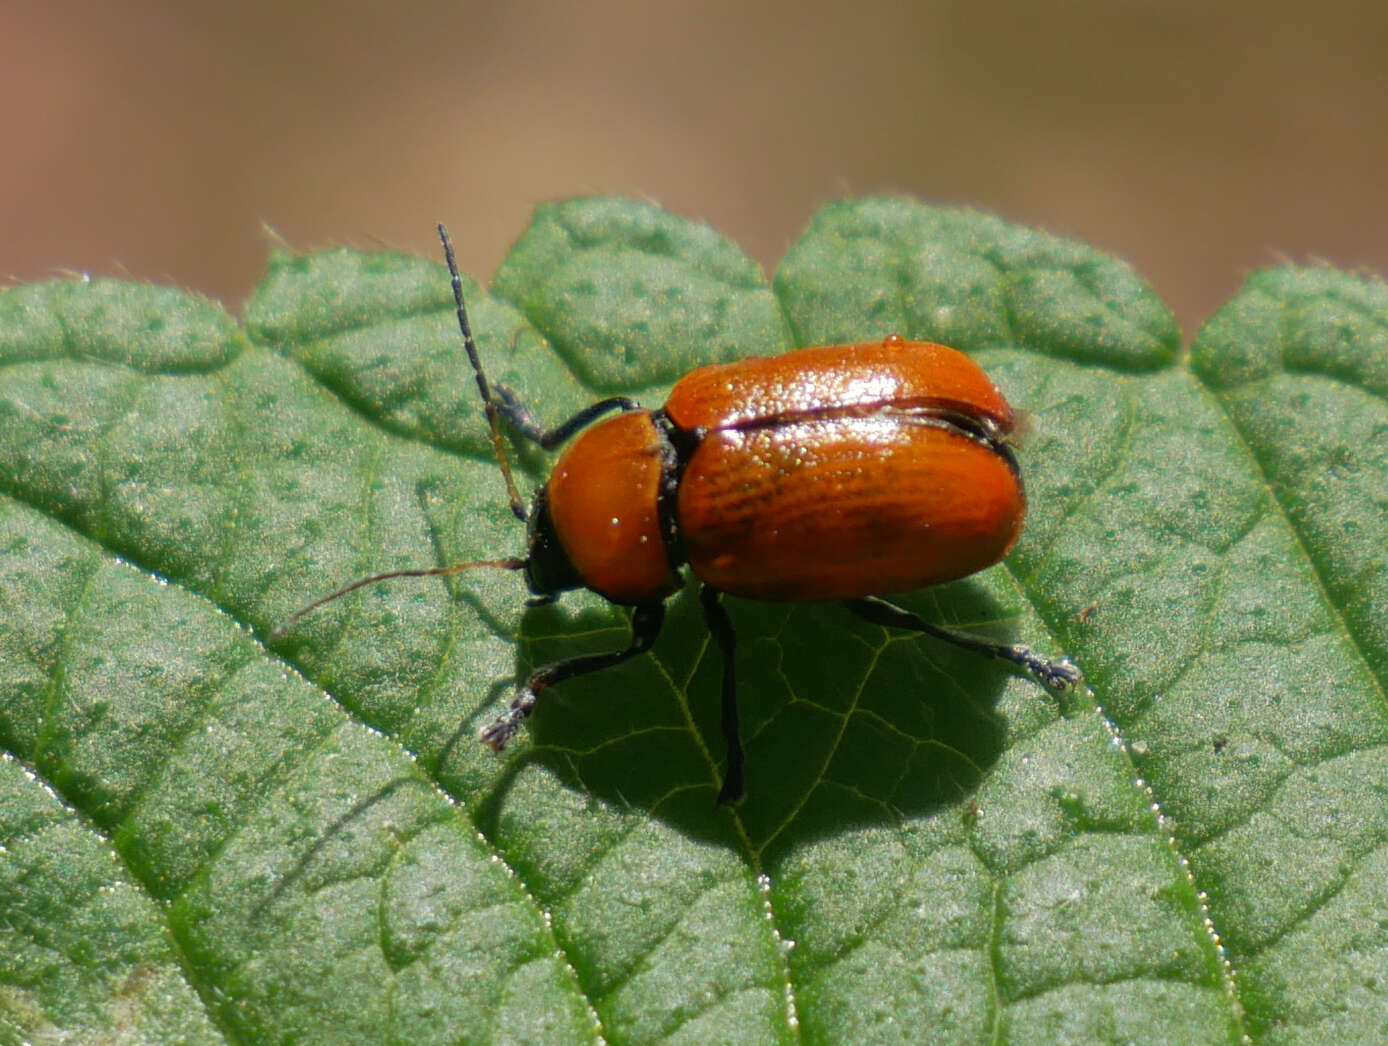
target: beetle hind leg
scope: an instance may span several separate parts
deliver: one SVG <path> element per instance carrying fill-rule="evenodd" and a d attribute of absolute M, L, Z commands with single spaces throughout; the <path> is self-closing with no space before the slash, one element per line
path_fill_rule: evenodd
<path fill-rule="evenodd" d="M 700 598 L 707 625 L 718 643 L 723 659 L 722 700 L 722 730 L 727 751 L 727 771 L 717 799 L 718 806 L 739 804 L 745 797 L 744 754 L 741 740 L 736 683 L 736 664 L 735 657 L 736 635 L 726 611 L 721 602 L 721 592 L 706 583 L 701 589 Z"/>
<path fill-rule="evenodd" d="M 496 751 L 503 750 L 533 711 L 541 693 L 548 687 L 568 679 L 598 671 L 621 663 L 650 649 L 659 633 L 664 620 L 665 610 L 663 603 L 637 605 L 633 613 L 631 641 L 627 647 L 612 652 L 579 656 L 545 665 L 533 671 L 519 691 L 507 711 L 480 732 L 480 740 Z"/>
<path fill-rule="evenodd" d="M 1003 643 L 933 624 L 879 597 L 846 600 L 846 605 L 856 614 L 877 625 L 920 632 L 986 656 L 1007 660 L 1021 667 L 1052 691 L 1063 692 L 1079 684 L 1083 677 L 1078 667 L 1068 658 L 1053 660 L 1036 653 L 1024 645 Z"/>

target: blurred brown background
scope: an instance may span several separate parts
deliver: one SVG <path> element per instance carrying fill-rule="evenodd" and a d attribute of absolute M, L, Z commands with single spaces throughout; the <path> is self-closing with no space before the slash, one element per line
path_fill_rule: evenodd
<path fill-rule="evenodd" d="M 465 269 L 487 278 L 539 200 L 594 192 L 642 196 L 719 227 L 771 269 L 821 201 L 846 194 L 904 191 L 934 202 L 965 203 L 1093 243 L 1132 260 L 1176 309 L 1188 334 L 1256 268 L 1293 258 L 1388 272 L 1388 3 L 1330 0 L 1308 5 L 1090 0 L 1060 4 L 859 0 L 855 3 L 509 2 L 164 4 L 138 0 L 120 4 L 0 4 L 0 143 L 0 278 L 38 279 L 66 270 L 122 274 L 199 289 L 238 308 L 262 273 L 270 225 L 293 246 L 390 244 L 433 255 L 435 220 L 451 225 Z"/>

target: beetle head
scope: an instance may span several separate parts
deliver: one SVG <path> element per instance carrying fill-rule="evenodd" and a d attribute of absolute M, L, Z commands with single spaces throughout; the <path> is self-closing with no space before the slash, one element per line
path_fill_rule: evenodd
<path fill-rule="evenodd" d="M 526 580 L 536 603 L 548 602 L 563 591 L 584 587 L 584 583 L 558 539 L 548 504 L 548 487 L 541 487 L 536 493 L 529 512 L 527 521 L 528 543 L 525 565 Z"/>

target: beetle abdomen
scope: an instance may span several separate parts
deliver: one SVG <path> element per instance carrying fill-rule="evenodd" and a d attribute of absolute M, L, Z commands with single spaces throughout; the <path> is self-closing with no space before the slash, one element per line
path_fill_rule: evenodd
<path fill-rule="evenodd" d="M 1025 503 L 1021 482 L 1006 454 L 942 420 L 885 410 L 872 415 L 825 418 L 749 430 L 735 429 L 709 433 L 692 455 L 680 481 L 678 512 L 687 560 L 697 577 L 728 593 L 755 599 L 786 601 L 841 599 L 908 591 L 967 576 L 1000 560 L 1014 544 L 1022 525 Z"/>
<path fill-rule="evenodd" d="M 724 591 L 751 598 L 788 601 L 849 598 L 908 591 L 969 575 L 1000 560 L 1021 530 L 1026 500 L 1012 457 L 1003 443 L 1015 420 L 1006 400 L 973 359 L 953 348 L 891 336 L 876 342 L 814 348 L 699 369 L 676 383 L 664 411 L 673 426 L 699 437 L 679 481 L 678 520 L 686 556 L 696 576 Z"/>
<path fill-rule="evenodd" d="M 663 409 L 680 428 L 708 430 L 762 424 L 781 418 L 870 411 L 881 407 L 967 416 L 1004 437 L 1013 428 L 1013 411 L 995 385 L 969 356 L 955 349 L 934 343 L 909 341 L 894 335 L 875 342 L 806 348 L 771 357 L 752 357 L 732 363 L 707 366 L 691 372 L 676 383 Z"/>

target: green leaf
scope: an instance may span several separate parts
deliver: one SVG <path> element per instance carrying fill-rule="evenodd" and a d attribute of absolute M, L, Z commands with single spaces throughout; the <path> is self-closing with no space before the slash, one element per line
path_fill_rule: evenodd
<path fill-rule="evenodd" d="M 721 664 L 690 590 L 677 597 L 653 654 L 550 690 L 526 731 L 499 757 L 474 740 L 534 664 L 625 644 L 629 614 L 587 594 L 528 609 L 522 579 L 501 571 L 371 586 L 325 607 L 268 646 L 269 630 L 304 602 L 364 573 L 518 553 L 524 538 L 507 505 L 439 263 L 382 252 L 276 256 L 241 325 L 215 305 L 175 291 L 108 281 L 51 283 L 0 291 L 0 1042 L 123 1038 L 155 1042 L 585 1042 L 1376 1041 L 1388 1017 L 1385 709 L 1388 297 L 1381 283 L 1318 269 L 1262 273 L 1207 325 L 1184 360 L 1172 315 L 1126 266 L 1094 250 L 975 214 L 880 198 L 822 210 L 769 284 L 740 250 L 704 227 L 626 200 L 582 200 L 542 207 L 496 276 L 493 297 L 464 282 L 488 370 L 549 424 L 615 391 L 658 404 L 677 377 L 702 362 L 898 332 L 966 347 L 1034 421 L 1023 459 L 1031 510 L 1024 540 L 1001 567 L 906 600 L 920 614 L 1073 656 L 1094 690 L 1057 701 L 1032 682 L 928 639 L 884 633 L 831 605 L 775 606 L 732 600 L 751 796 L 736 812 L 713 808 L 724 753 L 717 719 Z M 538 483 L 546 456 L 516 445 L 517 463 Z"/>

